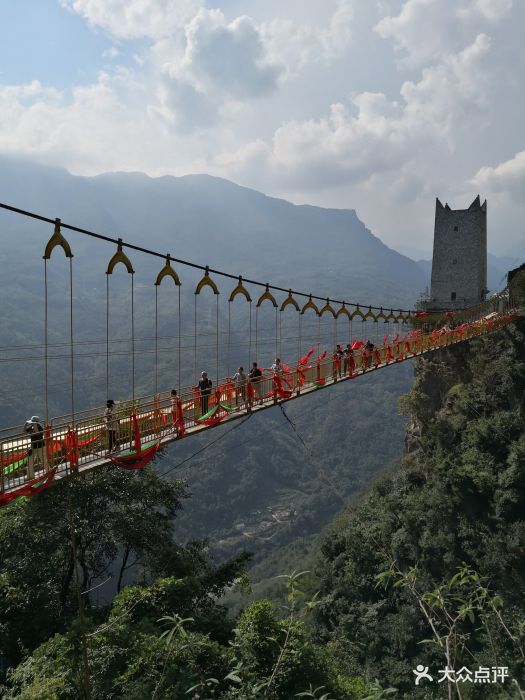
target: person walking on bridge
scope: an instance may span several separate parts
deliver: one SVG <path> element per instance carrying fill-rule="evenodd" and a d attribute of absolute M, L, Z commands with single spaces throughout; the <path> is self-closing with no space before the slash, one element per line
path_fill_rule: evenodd
<path fill-rule="evenodd" d="M 368 339 L 364 347 L 363 356 L 365 367 L 367 370 L 370 366 L 371 362 L 375 345 Z"/>
<path fill-rule="evenodd" d="M 30 435 L 31 446 L 28 452 L 27 471 L 27 477 L 32 480 L 35 476 L 35 463 L 40 463 L 41 468 L 47 471 L 48 466 L 45 446 L 44 429 L 38 416 L 33 416 L 24 424 L 24 431 Z"/>
<path fill-rule="evenodd" d="M 274 362 L 271 367 L 271 370 L 273 374 L 279 377 L 283 376 L 284 370 L 280 358 L 276 358 Z"/>
<path fill-rule="evenodd" d="M 334 381 L 337 377 L 341 378 L 342 374 L 343 351 L 340 344 L 337 344 L 335 349 L 333 353 L 333 375 Z"/>
<path fill-rule="evenodd" d="M 201 371 L 201 378 L 198 383 L 198 388 L 200 392 L 201 416 L 203 416 L 208 413 L 209 407 L 209 397 L 211 393 L 212 385 L 212 381 L 209 379 L 206 371 Z"/>
<path fill-rule="evenodd" d="M 118 445 L 118 440 L 119 422 L 116 411 L 114 399 L 107 399 L 106 409 L 104 413 L 104 417 L 107 435 L 108 445 L 108 452 L 111 453 Z"/>
<path fill-rule="evenodd" d="M 237 371 L 233 377 L 235 388 L 236 400 L 236 404 L 237 408 L 240 404 L 246 405 L 246 398 L 247 376 L 242 366 L 240 366 Z"/>
<path fill-rule="evenodd" d="M 343 352 L 343 370 L 345 377 L 349 371 L 349 367 L 351 363 L 351 359 L 353 360 L 354 353 L 350 343 L 347 344 Z"/>
<path fill-rule="evenodd" d="M 258 366 L 257 362 L 252 362 L 252 368 L 249 373 L 249 380 L 253 387 L 254 391 L 254 398 L 262 403 L 261 389 L 262 373 Z"/>

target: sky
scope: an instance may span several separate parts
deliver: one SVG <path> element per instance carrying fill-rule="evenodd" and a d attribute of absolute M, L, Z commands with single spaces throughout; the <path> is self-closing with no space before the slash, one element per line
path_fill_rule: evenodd
<path fill-rule="evenodd" d="M 525 211 L 525 53 L 522 48 L 525 13 L 524 0 L 191 0 L 0 0 L 0 152 L 66 168 L 74 174 L 93 175 L 109 171 L 142 171 L 152 176 L 209 173 L 296 203 L 355 209 L 367 226 L 388 245 L 416 256 L 431 253 L 436 196 L 454 208 L 466 208 L 478 193 L 488 199 L 490 251 L 525 257 L 524 215 Z"/>

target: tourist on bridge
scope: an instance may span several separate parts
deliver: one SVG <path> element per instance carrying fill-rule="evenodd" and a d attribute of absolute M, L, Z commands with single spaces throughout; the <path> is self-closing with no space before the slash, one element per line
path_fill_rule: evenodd
<path fill-rule="evenodd" d="M 44 428 L 38 416 L 33 416 L 24 424 L 24 431 L 30 435 L 31 446 L 27 455 L 27 477 L 32 480 L 35 476 L 35 463 L 39 463 L 42 469 L 47 470 L 48 465 L 47 460 L 47 456 L 45 447 Z"/>
<path fill-rule="evenodd" d="M 211 393 L 212 381 L 209 379 L 206 371 L 201 371 L 201 378 L 198 383 L 198 388 L 200 392 L 201 416 L 204 416 L 208 411 L 209 401 L 209 397 Z"/>
<path fill-rule="evenodd" d="M 274 375 L 279 376 L 279 377 L 283 375 L 284 371 L 280 358 L 276 358 L 274 362 L 271 367 L 271 370 Z"/>
<path fill-rule="evenodd" d="M 118 446 L 118 442 L 119 420 L 117 416 L 114 399 L 107 400 L 106 409 L 104 415 L 106 429 L 107 433 L 108 449 L 110 453 Z"/>
<path fill-rule="evenodd" d="M 170 395 L 170 401 L 171 409 L 172 413 L 175 413 L 177 406 L 178 395 L 176 389 L 172 389 Z"/>
<path fill-rule="evenodd" d="M 236 406 L 239 406 L 239 403 L 246 405 L 246 390 L 248 378 L 241 365 L 233 377 L 233 381 L 235 386 L 236 400 Z"/>
<path fill-rule="evenodd" d="M 340 378 L 342 375 L 343 350 L 340 344 L 337 344 L 333 354 L 333 374 L 334 380 L 338 374 Z"/>
<path fill-rule="evenodd" d="M 348 343 L 343 351 L 343 371 L 345 375 L 348 374 L 348 371 L 351 359 L 354 355 L 354 353 L 350 343 Z"/>
<path fill-rule="evenodd" d="M 255 398 L 261 402 L 262 402 L 261 391 L 262 373 L 258 366 L 257 362 L 252 362 L 252 368 L 249 373 L 249 378 L 250 382 L 253 386 Z"/>
<path fill-rule="evenodd" d="M 370 366 L 373 353 L 375 346 L 372 342 L 368 339 L 364 347 L 363 355 L 365 367 L 367 368 Z"/>

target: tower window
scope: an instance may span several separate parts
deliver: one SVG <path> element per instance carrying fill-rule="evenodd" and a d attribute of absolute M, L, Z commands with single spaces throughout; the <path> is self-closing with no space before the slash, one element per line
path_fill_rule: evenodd
<path fill-rule="evenodd" d="M 459 228 L 456 224 L 456 226 L 454 226 L 454 230 L 456 233 L 459 229 Z"/>
<path fill-rule="evenodd" d="M 451 293 L 451 301 L 457 300 L 456 299 L 456 292 L 454 291 L 452 292 Z"/>
<path fill-rule="evenodd" d="M 452 260 L 452 264 L 455 264 L 453 265 L 457 264 L 457 258 L 455 258 Z"/>

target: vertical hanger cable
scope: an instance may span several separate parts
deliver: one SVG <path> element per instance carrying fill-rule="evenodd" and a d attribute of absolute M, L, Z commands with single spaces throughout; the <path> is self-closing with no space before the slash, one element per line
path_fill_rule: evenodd
<path fill-rule="evenodd" d="M 44 270 L 45 304 L 44 315 L 44 335 L 45 357 L 45 421 L 47 425 L 49 422 L 49 408 L 48 385 L 48 288 L 47 265 L 47 259 L 44 258 L 45 269 Z"/>
<path fill-rule="evenodd" d="M 73 314 L 73 280 L 72 257 L 69 258 L 70 275 L 70 358 L 71 380 L 71 409 L 73 429 L 75 424 L 75 411 L 74 388 L 74 347 L 73 343 L 74 339 Z"/>

